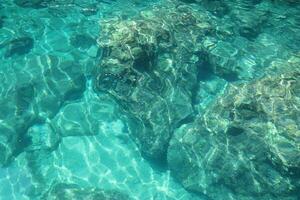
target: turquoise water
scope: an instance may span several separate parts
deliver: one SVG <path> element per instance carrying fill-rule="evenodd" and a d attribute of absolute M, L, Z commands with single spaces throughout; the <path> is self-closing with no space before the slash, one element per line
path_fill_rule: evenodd
<path fill-rule="evenodd" d="M 296 0 L 152 0 L 0 0 L 0 199 L 7 200 L 45 199 L 142 200 L 300 200 L 300 2 Z"/>

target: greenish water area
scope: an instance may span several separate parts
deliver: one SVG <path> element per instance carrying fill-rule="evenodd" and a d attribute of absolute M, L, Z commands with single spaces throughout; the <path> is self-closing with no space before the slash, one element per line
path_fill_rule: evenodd
<path fill-rule="evenodd" d="M 300 1 L 296 0 L 0 0 L 0 200 L 300 200 Z"/>

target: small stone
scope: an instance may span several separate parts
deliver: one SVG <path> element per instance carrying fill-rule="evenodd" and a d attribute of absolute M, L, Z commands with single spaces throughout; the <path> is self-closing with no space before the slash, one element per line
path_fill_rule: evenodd
<path fill-rule="evenodd" d="M 94 45 L 92 46 L 88 49 L 87 54 L 91 57 L 96 58 L 98 53 L 98 47 Z"/>

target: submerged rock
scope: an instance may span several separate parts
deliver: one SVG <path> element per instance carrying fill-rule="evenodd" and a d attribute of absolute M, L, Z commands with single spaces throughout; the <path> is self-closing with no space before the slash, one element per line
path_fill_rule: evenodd
<path fill-rule="evenodd" d="M 32 38 L 28 37 L 21 37 L 16 39 L 15 39 L 9 42 L 5 45 L 7 49 L 6 50 L 5 55 L 4 55 L 6 58 L 11 57 L 15 55 L 23 55 L 29 53 L 34 46 L 34 41 Z"/>
<path fill-rule="evenodd" d="M 47 4 L 52 1 L 54 0 L 14 0 L 14 3 L 20 7 L 27 8 L 31 8 L 38 9 L 47 7 Z"/>
<path fill-rule="evenodd" d="M 15 148 L 17 135 L 15 130 L 11 127 L 10 127 L 5 124 L 1 123 L 0 126 L 0 133 L 1 131 L 0 140 L 0 153 L 1 151 L 0 158 L 0 167 L 2 167 L 8 164 L 12 159 Z"/>
<path fill-rule="evenodd" d="M 36 116 L 34 116 L 33 107 L 33 100 L 35 92 L 31 84 L 25 84 L 21 86 L 16 85 L 11 88 L 1 91 L 0 108 L 0 147 L 1 151 L 0 160 L 0 166 L 4 166 L 8 165 L 11 161 L 29 145 L 28 141 L 26 137 L 24 137 L 28 128 L 33 124 L 36 119 Z M 3 87 L 7 86 L 5 81 L 1 83 L 5 86 Z"/>
<path fill-rule="evenodd" d="M 181 2 L 188 3 L 194 3 L 199 4 L 205 8 L 205 9 L 209 11 L 214 15 L 221 17 L 225 15 L 230 11 L 228 6 L 227 3 L 228 2 L 217 0 L 184 0 L 180 0 Z"/>
<path fill-rule="evenodd" d="M 128 200 L 132 199 L 126 194 L 123 194 L 123 193 L 117 190 L 106 190 L 95 188 L 83 188 L 75 184 L 57 183 L 51 187 L 51 188 L 49 192 L 42 197 L 42 199 L 61 200 L 61 199 L 68 200 L 79 200 L 83 199 L 96 200 Z"/>
<path fill-rule="evenodd" d="M 90 48 L 92 45 L 96 45 L 96 40 L 90 36 L 85 34 L 77 34 L 72 37 L 71 37 L 70 41 L 71 45 L 77 48 L 86 49 Z"/>
<path fill-rule="evenodd" d="M 139 15 L 127 20 L 113 19 L 102 22 L 102 32 L 98 41 L 102 49 L 102 56 L 100 65 L 98 69 L 94 84 L 97 90 L 107 92 L 117 100 L 129 117 L 129 127 L 131 130 L 131 134 L 140 148 L 142 153 L 147 157 L 161 161 L 165 160 L 167 146 L 174 129 L 194 115 L 193 110 L 192 99 L 194 95 L 198 77 L 199 67 L 202 61 L 202 56 L 196 41 L 204 38 L 211 30 L 211 26 L 206 14 L 200 10 L 195 10 L 187 6 L 174 6 L 170 5 L 167 9 L 163 7 L 150 10 L 144 10 Z"/>
<path fill-rule="evenodd" d="M 48 84 L 48 87 L 52 92 L 59 100 L 64 101 L 68 101 L 77 99 L 81 97 L 86 87 L 86 79 L 83 67 L 79 64 L 74 61 L 69 60 L 60 62 L 57 59 L 57 63 L 53 63 L 51 67 L 43 72 L 43 76 L 45 77 L 45 83 L 42 84 Z"/>
<path fill-rule="evenodd" d="M 104 119 L 109 122 L 114 120 L 113 113 L 117 111 L 113 110 L 110 110 L 108 104 L 104 102 L 104 98 L 100 99 L 96 98 L 91 98 L 86 102 L 80 102 L 70 103 L 65 106 L 61 108 L 60 112 L 51 120 L 51 124 L 55 129 L 62 137 L 73 136 L 86 136 L 97 135 L 101 131 L 99 123 L 100 119 Z"/>
<path fill-rule="evenodd" d="M 1 83 L 0 88 L 0 147 L 1 151 L 0 160 L 0 166 L 7 166 L 16 157 L 21 153 L 25 151 L 29 151 L 52 150 L 56 148 L 60 138 L 56 132 L 47 124 L 46 119 L 52 119 L 56 115 L 63 104 L 82 97 L 83 92 L 86 87 L 86 81 L 84 68 L 80 65 L 70 60 L 69 62 L 64 56 L 63 63 L 61 58 L 49 55 L 40 57 L 35 56 L 31 57 L 29 54 L 28 59 L 19 59 L 25 62 L 18 62 L 8 65 L 10 67 L 3 67 L 3 73 L 0 73 L 0 79 Z"/>
<path fill-rule="evenodd" d="M 300 188 L 300 126 L 300 71 L 299 65 L 294 65 L 291 72 L 287 72 L 266 77 L 249 83 L 232 85 L 228 87 L 225 93 L 215 103 L 210 106 L 203 116 L 199 118 L 192 123 L 186 124 L 177 129 L 168 149 L 168 163 L 174 174 L 188 190 L 204 194 L 213 199 L 257 199 L 258 195 L 260 199 L 276 200 L 289 199 L 298 200 L 297 192 Z"/>

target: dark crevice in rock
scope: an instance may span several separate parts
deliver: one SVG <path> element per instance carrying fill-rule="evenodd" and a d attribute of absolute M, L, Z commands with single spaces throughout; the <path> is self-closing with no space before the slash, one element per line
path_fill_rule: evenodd
<path fill-rule="evenodd" d="M 185 124 L 190 124 L 188 123 L 194 122 L 195 118 L 196 117 L 194 113 L 184 118 L 177 123 L 175 129 L 179 128 L 180 127 Z"/>
<path fill-rule="evenodd" d="M 167 156 L 167 152 L 165 152 L 165 153 L 161 155 L 160 159 L 153 159 L 153 158 L 148 156 L 148 155 L 142 153 L 142 156 L 147 160 L 150 165 L 155 171 L 164 172 L 168 170 Z"/>
<path fill-rule="evenodd" d="M 133 64 L 133 68 L 134 68 L 138 71 L 142 73 L 147 72 L 151 69 L 152 64 L 155 59 L 154 60 L 154 55 L 151 55 L 152 53 L 149 54 L 147 51 L 143 50 L 141 51 L 143 52 L 140 52 L 138 57 L 134 60 Z M 141 48 L 143 49 L 143 47 Z"/>
<path fill-rule="evenodd" d="M 198 65 L 197 82 L 201 81 L 205 81 L 210 79 L 212 77 L 213 73 L 213 67 L 212 67 L 210 62 L 209 61 L 209 57 L 208 52 L 202 51 L 199 52 L 198 51 L 196 55 L 197 55 L 199 60 L 197 64 Z"/>
<path fill-rule="evenodd" d="M 233 126 L 232 126 L 227 129 L 226 134 L 232 136 L 237 136 L 241 135 L 244 131 L 244 129 L 239 127 Z"/>
<path fill-rule="evenodd" d="M 232 56 L 228 55 L 226 55 L 226 51 L 223 56 L 225 57 L 220 57 L 219 53 L 220 54 L 224 52 L 217 52 L 217 54 L 211 51 L 212 50 L 206 50 L 205 48 L 201 51 L 197 52 L 197 57 L 198 55 L 199 60 L 197 63 L 199 69 L 197 76 L 198 81 L 207 81 L 211 79 L 214 75 L 224 79 L 225 80 L 229 82 L 234 82 L 239 80 L 239 72 L 235 69 L 234 68 L 234 62 Z"/>

